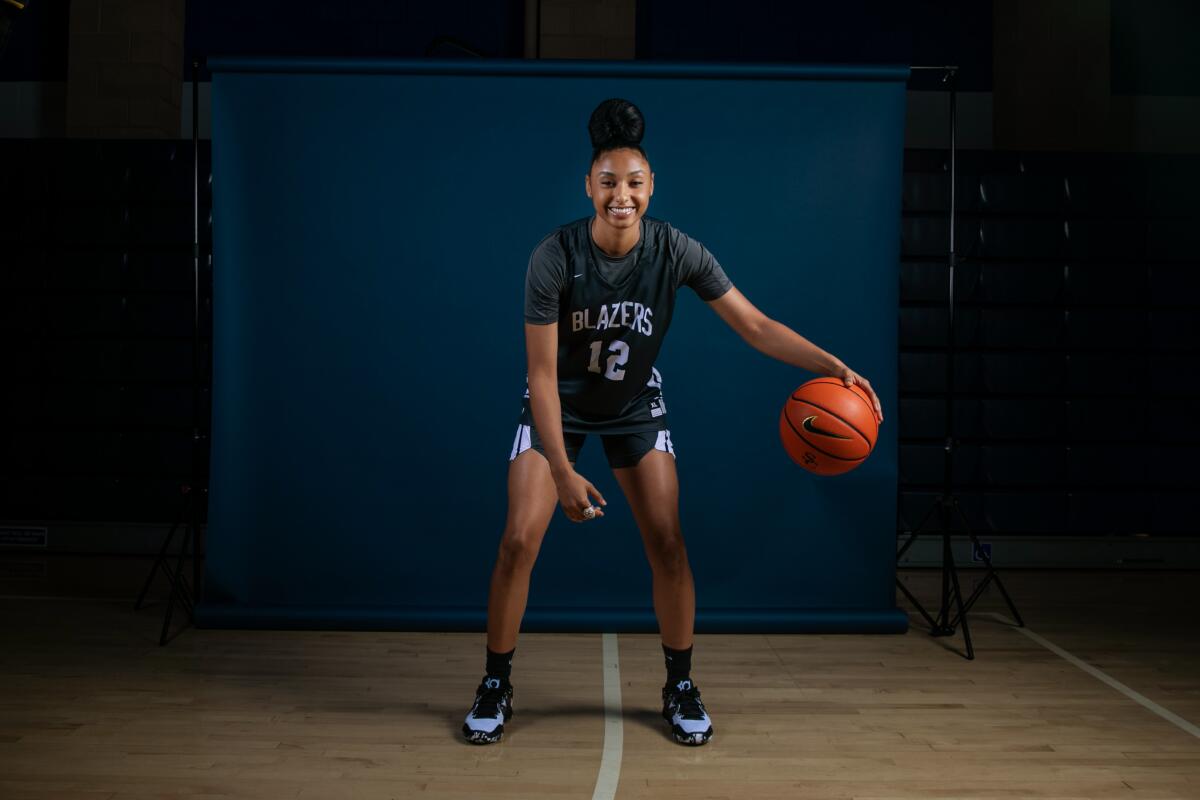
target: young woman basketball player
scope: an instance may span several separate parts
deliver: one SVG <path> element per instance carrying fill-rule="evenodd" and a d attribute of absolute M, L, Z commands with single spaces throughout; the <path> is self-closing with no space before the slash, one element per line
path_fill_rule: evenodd
<path fill-rule="evenodd" d="M 765 316 L 733 286 L 714 257 L 699 243 L 663 221 L 645 216 L 655 183 L 642 141 L 645 123 L 639 110 L 627 100 L 602 101 L 588 123 L 594 151 L 584 187 L 596 213 L 551 232 L 533 251 L 526 276 L 525 307 L 528 383 L 522 415 L 510 458 L 507 519 L 491 581 L 488 611 L 486 673 L 462 729 L 468 741 L 483 744 L 499 741 L 512 711 L 511 663 L 527 598 L 531 571 L 556 505 L 575 523 L 601 518 L 606 502 L 593 484 L 573 469 L 587 433 L 599 434 L 610 467 L 630 506 L 641 533 L 652 572 L 653 604 L 660 628 L 667 672 L 662 712 L 677 743 L 703 745 L 714 734 L 710 719 L 690 676 L 695 604 L 694 586 L 679 520 L 677 476 L 660 375 L 653 365 L 670 322 L 677 289 L 686 284 L 751 346 L 785 363 L 861 386 L 872 399 L 878 420 L 883 421 L 879 403 L 868 382 L 836 358 L 782 324 Z"/>

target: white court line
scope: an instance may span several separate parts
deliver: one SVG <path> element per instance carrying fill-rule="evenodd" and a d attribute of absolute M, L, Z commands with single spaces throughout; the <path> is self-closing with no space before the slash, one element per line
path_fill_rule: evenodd
<path fill-rule="evenodd" d="M 1200 738 L 1200 727 L 1177 715 L 1094 667 L 1081 660 L 1037 634 L 1025 628 L 1016 627 L 1016 622 L 996 612 L 984 612 L 1008 625 L 1062 658 L 1141 705 L 1153 713 L 1170 722 L 1195 737 Z"/>
<path fill-rule="evenodd" d="M 623 746 L 623 731 L 620 670 L 616 634 L 604 633 L 602 637 L 604 681 L 605 729 L 603 753 L 592 800 L 612 800 L 615 796 L 618 785 Z"/>

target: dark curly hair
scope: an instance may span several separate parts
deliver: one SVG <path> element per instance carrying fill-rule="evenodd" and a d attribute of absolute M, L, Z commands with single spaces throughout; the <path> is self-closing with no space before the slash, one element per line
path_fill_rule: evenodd
<path fill-rule="evenodd" d="M 648 161 L 646 154 L 640 144 L 644 136 L 645 124 L 643 115 L 633 103 L 623 99 L 613 98 L 601 102 L 592 113 L 588 125 L 588 129 L 593 149 L 592 161 L 593 165 L 605 152 L 622 148 L 629 148 L 637 151 Z"/>

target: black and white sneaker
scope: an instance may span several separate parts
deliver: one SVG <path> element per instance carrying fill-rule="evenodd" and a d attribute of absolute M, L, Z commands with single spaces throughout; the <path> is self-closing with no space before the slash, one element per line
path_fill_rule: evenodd
<path fill-rule="evenodd" d="M 503 734 L 504 725 L 513 715 L 512 699 L 513 695 L 513 687 L 509 681 L 494 677 L 485 676 L 477 691 L 474 703 L 466 718 L 463 728 L 464 735 L 469 742 L 476 744 L 488 744 L 498 742 Z"/>
<path fill-rule="evenodd" d="M 701 700 L 698 688 L 687 678 L 675 684 L 664 687 L 662 691 L 664 705 L 662 715 L 672 725 L 672 735 L 676 742 L 686 745 L 695 746 L 706 744 L 714 734 L 710 719 Z"/>

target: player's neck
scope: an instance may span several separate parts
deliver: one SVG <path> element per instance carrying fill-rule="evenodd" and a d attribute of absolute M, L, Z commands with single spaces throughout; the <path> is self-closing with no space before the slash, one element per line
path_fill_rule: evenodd
<path fill-rule="evenodd" d="M 591 225 L 591 237 L 598 248 L 607 255 L 614 258 L 622 257 L 630 252 L 638 242 L 641 232 L 641 223 L 634 227 L 622 229 L 617 229 L 594 218 Z"/>

